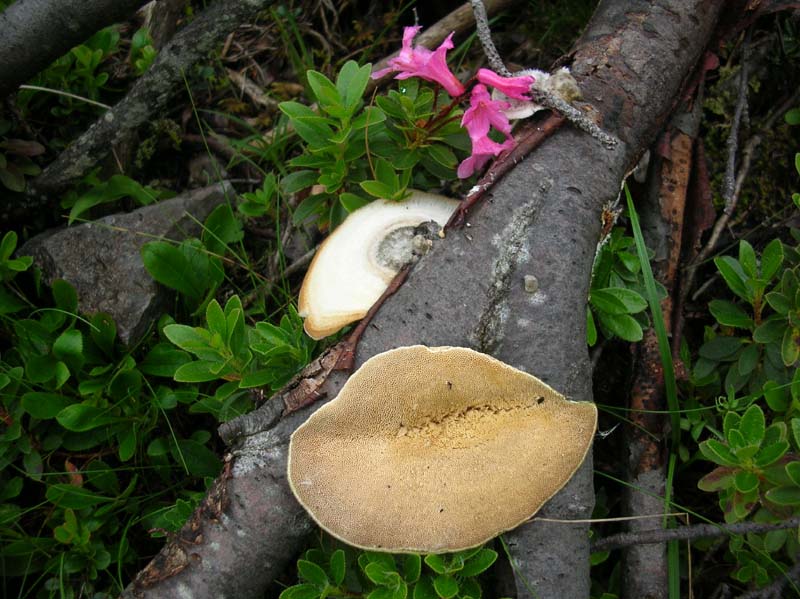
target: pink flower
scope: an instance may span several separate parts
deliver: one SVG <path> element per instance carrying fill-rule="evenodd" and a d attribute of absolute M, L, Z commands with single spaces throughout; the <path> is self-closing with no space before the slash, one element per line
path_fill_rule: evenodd
<path fill-rule="evenodd" d="M 482 68 L 477 72 L 477 78 L 481 83 L 492 86 L 510 98 L 521 100 L 532 100 L 528 94 L 535 78 L 531 76 L 507 77 L 503 77 L 490 70 Z"/>
<path fill-rule="evenodd" d="M 472 143 L 472 154 L 459 165 L 457 172 L 458 178 L 466 178 L 484 166 L 490 158 L 514 147 L 514 141 L 511 135 L 511 124 L 503 112 L 510 107 L 509 102 L 492 100 L 485 85 L 477 83 L 472 90 L 470 101 L 470 106 L 464 113 L 461 124 L 466 128 Z M 487 137 L 492 126 L 506 136 L 505 142 L 500 144 Z"/>
<path fill-rule="evenodd" d="M 480 170 L 490 159 L 498 155 L 503 151 L 513 149 L 515 143 L 513 138 L 509 138 L 502 144 L 495 142 L 488 137 L 484 137 L 477 141 L 473 141 L 472 154 L 458 165 L 457 176 L 462 179 L 470 177 L 476 170 Z"/>
<path fill-rule="evenodd" d="M 473 143 L 477 140 L 487 135 L 491 126 L 508 136 L 510 135 L 511 127 L 509 120 L 502 111 L 510 108 L 510 103 L 499 100 L 492 100 L 485 85 L 478 84 L 473 87 L 470 99 L 470 107 L 466 109 L 462 118 L 462 126 L 466 128 Z"/>
<path fill-rule="evenodd" d="M 398 72 L 395 79 L 403 79 L 415 77 L 440 84 L 453 97 L 457 97 L 465 93 L 465 88 L 449 69 L 446 62 L 446 54 L 448 50 L 453 48 L 452 37 L 452 32 L 435 51 L 419 46 L 412 48 L 412 41 L 416 34 L 421 30 L 420 26 L 404 28 L 402 47 L 399 55 L 389 61 L 389 67 L 372 73 L 372 78 L 377 79 L 391 72 Z"/>

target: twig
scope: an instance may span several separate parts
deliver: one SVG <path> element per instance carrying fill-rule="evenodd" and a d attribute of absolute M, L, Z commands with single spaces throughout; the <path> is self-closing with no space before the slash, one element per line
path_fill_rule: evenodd
<path fill-rule="evenodd" d="M 359 342 L 363 334 L 377 312 L 386 300 L 398 290 L 406 280 L 411 269 L 412 265 L 408 264 L 401 269 L 394 278 L 381 296 L 372 306 L 364 317 L 350 334 L 346 340 L 340 344 L 344 348 L 332 370 L 341 370 L 349 372 L 354 368 L 355 358 L 355 352 Z"/>
<path fill-rule="evenodd" d="M 278 102 L 264 93 L 259 86 L 243 74 L 231 69 L 227 69 L 227 73 L 230 79 L 240 91 L 246 95 L 256 104 L 273 112 L 278 110 Z"/>
<path fill-rule="evenodd" d="M 500 156 L 478 182 L 469 192 L 445 226 L 445 230 L 459 228 L 464 222 L 470 209 L 481 200 L 486 191 L 490 188 L 519 162 L 540 145 L 564 123 L 565 117 L 558 113 L 553 113 L 539 124 L 528 124 L 522 133 L 521 137 L 516 145 L 511 151 Z"/>
<path fill-rule="evenodd" d="M 800 560 L 794 566 L 787 571 L 781 576 L 776 579 L 772 584 L 764 588 L 753 590 L 738 596 L 736 599 L 780 599 L 786 596 L 782 593 L 790 583 L 800 583 Z"/>
<path fill-rule="evenodd" d="M 608 148 L 614 148 L 620 141 L 602 129 L 581 111 L 556 95 L 548 93 L 538 89 L 534 86 L 531 90 L 531 95 L 535 102 L 541 105 L 561 113 L 574 125 L 581 130 L 587 133 L 599 141 Z"/>
<path fill-rule="evenodd" d="M 470 2 L 475 20 L 477 35 L 482 45 L 489 64 L 494 71 L 506 77 L 511 77 L 512 75 L 503 62 L 497 49 L 492 40 L 490 27 L 486 10 L 482 0 L 471 0 Z"/>
<path fill-rule="evenodd" d="M 595 541 L 592 545 L 592 551 L 608 551 L 633 545 L 660 543 L 664 543 L 674 540 L 694 540 L 700 538 L 711 538 L 737 534 L 760 533 L 784 529 L 800 527 L 800 516 L 780 522 L 768 524 L 753 522 L 748 522 L 728 525 L 712 524 L 701 524 L 668 529 L 657 529 L 618 533 Z"/>

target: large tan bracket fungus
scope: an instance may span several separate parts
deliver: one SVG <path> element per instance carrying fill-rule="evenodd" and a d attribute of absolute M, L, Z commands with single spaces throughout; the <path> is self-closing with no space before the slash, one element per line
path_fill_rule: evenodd
<path fill-rule="evenodd" d="M 472 548 L 526 521 L 574 475 L 591 445 L 597 421 L 596 407 L 590 402 L 572 402 L 536 378 L 488 356 L 466 348 L 411 346 L 388 351 L 370 359 L 349 379 L 336 398 L 313 414 L 292 436 L 289 451 L 288 479 L 295 496 L 322 528 L 350 545 L 378 551 L 436 553 Z"/>
<path fill-rule="evenodd" d="M 458 205 L 458 201 L 437 195 L 414 191 L 411 197 L 401 202 L 377 200 L 353 212 L 326 240 L 318 250 L 308 270 L 299 295 L 299 314 L 305 317 L 305 330 L 313 339 L 321 339 L 336 332 L 345 326 L 364 317 L 372 305 L 379 299 L 401 267 L 412 259 L 414 228 L 423 222 L 434 221 L 443 227 Z"/>

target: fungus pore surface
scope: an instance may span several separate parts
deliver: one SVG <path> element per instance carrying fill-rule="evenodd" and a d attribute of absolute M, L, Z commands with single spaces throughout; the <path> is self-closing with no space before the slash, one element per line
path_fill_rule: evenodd
<path fill-rule="evenodd" d="M 458 205 L 458 201 L 438 195 L 414 191 L 409 198 L 401 202 L 377 200 L 353 212 L 321 245 L 309 268 L 300 291 L 298 307 L 299 314 L 305 318 L 305 330 L 312 338 L 320 339 L 334 333 L 346 325 L 364 317 L 372 305 L 378 300 L 400 268 L 412 258 L 414 227 L 424 222 L 433 221 L 443 226 Z"/>
<path fill-rule="evenodd" d="M 291 437 L 288 476 L 294 495 L 322 528 L 350 545 L 378 551 L 440 553 L 474 547 L 526 521 L 569 480 L 584 459 L 596 429 L 597 413 L 594 403 L 569 401 L 538 379 L 486 355 L 465 348 L 412 346 L 392 350 L 369 359 L 348 381 L 338 396 L 311 416 Z"/>

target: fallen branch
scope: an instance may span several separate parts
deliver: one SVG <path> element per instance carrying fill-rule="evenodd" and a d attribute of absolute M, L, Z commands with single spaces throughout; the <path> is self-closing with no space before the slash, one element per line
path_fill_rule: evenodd
<path fill-rule="evenodd" d="M 636 545 L 663 543 L 675 540 L 694 540 L 702 538 L 711 538 L 752 533 L 757 534 L 772 531 L 800 527 L 800 518 L 793 518 L 781 522 L 768 524 L 753 522 L 747 522 L 728 525 L 718 524 L 700 524 L 668 529 L 661 529 L 642 530 L 634 532 L 625 532 L 607 536 L 592 543 L 592 552 L 609 551 Z"/>
<path fill-rule="evenodd" d="M 254 17 L 269 4 L 272 0 L 223 0 L 212 4 L 176 35 L 162 50 L 151 67 L 133 86 L 124 98 L 95 122 L 90 128 L 68 146 L 31 184 L 28 191 L 28 209 L 46 203 L 50 194 L 54 194 L 82 177 L 113 149 L 115 144 L 125 139 L 129 133 L 150 120 L 151 115 L 165 109 L 184 83 L 184 75 L 194 63 L 202 58 L 239 25 Z"/>
<path fill-rule="evenodd" d="M 102 28 L 117 22 L 125 20 L 148 0 L 26 0 L 15 2 L 0 13 L 0 99 L 12 93 L 18 86 L 31 78 L 58 58 Z"/>

